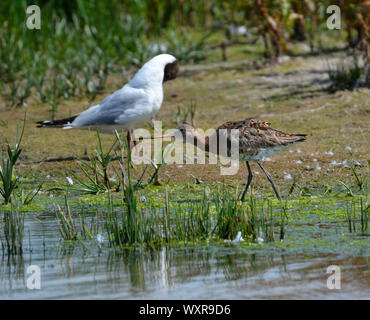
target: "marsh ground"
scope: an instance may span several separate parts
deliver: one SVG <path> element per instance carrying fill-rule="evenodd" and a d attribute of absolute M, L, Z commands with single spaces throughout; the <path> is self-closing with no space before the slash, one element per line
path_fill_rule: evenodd
<path fill-rule="evenodd" d="M 175 118 L 179 108 L 185 113 L 192 103 L 196 105 L 195 126 L 203 129 L 214 128 L 226 121 L 253 117 L 269 121 L 274 128 L 293 133 L 304 133 L 308 135 L 307 141 L 266 160 L 265 166 L 270 172 L 284 194 L 292 183 L 292 178 L 296 178 L 301 187 L 311 191 L 337 185 L 339 180 L 349 184 L 354 183 L 353 176 L 346 160 L 356 160 L 359 170 L 368 176 L 370 112 L 370 92 L 368 88 L 360 88 L 354 91 L 338 91 L 332 94 L 326 90 L 330 84 L 327 73 L 328 61 L 339 61 L 348 58 L 348 53 L 340 50 L 329 54 L 311 55 L 306 53 L 284 56 L 281 63 L 272 65 L 261 62 L 259 49 L 255 47 L 236 46 L 228 51 L 229 60 L 225 62 L 215 62 L 218 51 L 211 52 L 208 59 L 202 64 L 181 66 L 180 75 L 176 80 L 166 83 L 164 87 L 165 97 L 162 107 L 156 118 L 163 121 L 164 129 L 176 127 Z M 0 115 L 2 122 L 0 129 L 0 138 L 2 142 L 13 139 L 17 122 L 21 122 L 27 111 L 27 121 L 20 164 L 17 169 L 20 174 L 32 180 L 59 181 L 66 176 L 65 168 L 79 170 L 75 161 L 49 161 L 55 159 L 87 156 L 96 148 L 96 133 L 87 131 L 63 131 L 59 129 L 38 129 L 33 122 L 50 118 L 50 105 L 39 103 L 36 97 L 31 97 L 26 108 L 7 109 L 4 99 L 1 103 Z M 166 165 L 160 172 L 161 180 L 179 184 L 196 182 L 194 176 L 206 183 L 224 182 L 233 186 L 246 180 L 247 174 L 244 164 L 241 163 L 238 173 L 232 176 L 221 176 L 219 165 Z M 91 97 L 77 98 L 64 101 L 58 106 L 57 117 L 61 118 L 76 114 L 98 102 L 125 83 L 133 75 L 133 71 L 123 75 L 114 74 L 109 77 L 105 92 L 98 94 L 92 102 Z M 260 192 L 270 192 L 269 183 L 262 175 L 259 168 L 253 167 L 255 173 L 254 188 Z M 103 142 L 107 149 L 115 137 L 103 134 Z M 140 175 L 143 168 L 139 166 L 133 175 Z M 242 59 L 242 53 L 251 55 L 248 60 Z M 150 129 L 145 123 L 143 127 Z"/>

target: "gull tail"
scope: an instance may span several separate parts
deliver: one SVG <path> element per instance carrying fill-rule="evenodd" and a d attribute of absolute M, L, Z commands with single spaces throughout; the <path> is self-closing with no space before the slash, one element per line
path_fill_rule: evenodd
<path fill-rule="evenodd" d="M 39 121 L 35 123 L 39 124 L 36 126 L 40 128 L 51 127 L 55 127 L 55 128 L 59 127 L 63 127 L 63 129 L 68 129 L 72 128 L 70 125 L 74 120 L 77 116 L 67 118 L 58 120 L 53 120 Z"/>

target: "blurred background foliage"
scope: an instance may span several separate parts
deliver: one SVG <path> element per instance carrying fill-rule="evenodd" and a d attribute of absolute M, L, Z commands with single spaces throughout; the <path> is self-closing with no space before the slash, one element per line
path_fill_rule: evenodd
<path fill-rule="evenodd" d="M 6 96 L 10 107 L 26 105 L 26 100 L 34 89 L 40 101 L 49 103 L 52 107 L 52 117 L 60 100 L 78 95 L 99 93 L 104 88 L 107 75 L 112 72 L 121 72 L 123 67 L 138 66 L 156 54 L 166 52 L 173 54 L 183 63 L 196 63 L 207 58 L 207 50 L 229 46 L 235 43 L 259 43 L 263 49 L 261 58 L 274 62 L 278 61 L 280 56 L 289 53 L 288 44 L 294 42 L 305 42 L 311 53 L 318 53 L 323 49 L 322 34 L 329 34 L 335 41 L 341 39 L 348 47 L 360 50 L 368 64 L 370 53 L 369 41 L 370 0 L 252 0 L 74 0 L 15 0 L 0 2 L 0 93 Z M 27 30 L 26 25 L 26 7 L 36 3 L 41 9 L 41 30 Z M 341 30 L 328 30 L 326 23 L 328 16 L 325 9 L 332 4 L 340 5 L 342 26 Z M 226 60 L 226 54 L 219 57 Z"/>

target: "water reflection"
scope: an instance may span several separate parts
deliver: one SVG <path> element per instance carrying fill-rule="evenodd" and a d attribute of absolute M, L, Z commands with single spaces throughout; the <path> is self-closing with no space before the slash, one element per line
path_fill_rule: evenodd
<path fill-rule="evenodd" d="M 368 293 L 370 285 L 370 266 L 368 257 L 353 257 L 335 254 L 291 255 L 278 251 L 266 251 L 262 249 L 226 244 L 222 246 L 207 245 L 191 246 L 164 246 L 158 250 L 132 249 L 125 249 L 118 251 L 99 249 L 94 246 L 86 247 L 63 244 L 59 242 L 54 221 L 45 219 L 42 226 L 31 219 L 26 223 L 32 237 L 25 245 L 23 256 L 19 255 L 10 257 L 3 255 L 0 261 L 0 299 L 57 299 L 61 298 L 68 299 L 110 298 L 117 299 L 202 299 L 293 298 L 340 298 L 344 299 L 357 298 L 370 298 Z M 327 275 L 326 268 L 333 264 L 340 265 L 342 272 L 342 289 L 336 292 L 328 290 L 326 286 Z M 38 265 L 41 271 L 41 290 L 29 290 L 26 286 L 28 275 L 26 271 L 29 265 Z"/>
<path fill-rule="evenodd" d="M 1 258 L 0 269 L 0 282 L 1 284 L 0 291 L 9 291 L 14 290 L 12 289 L 21 285 L 25 286 L 25 281 L 24 283 L 25 276 L 24 274 L 25 270 L 23 256 L 21 255 L 14 255 L 8 256 L 3 254 Z"/>

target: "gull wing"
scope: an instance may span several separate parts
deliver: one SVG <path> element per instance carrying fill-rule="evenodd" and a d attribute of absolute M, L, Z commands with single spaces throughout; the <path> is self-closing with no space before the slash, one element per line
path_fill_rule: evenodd
<path fill-rule="evenodd" d="M 72 124 L 72 127 L 77 128 L 96 125 L 106 125 L 121 124 L 125 122 L 124 119 L 127 118 L 126 121 L 130 121 L 130 115 L 135 114 L 134 110 L 147 101 L 147 95 L 143 89 L 134 88 L 126 84 L 125 86 L 104 99 L 99 105 L 93 106 L 79 114 Z M 125 117 L 126 113 L 128 117 Z"/>

